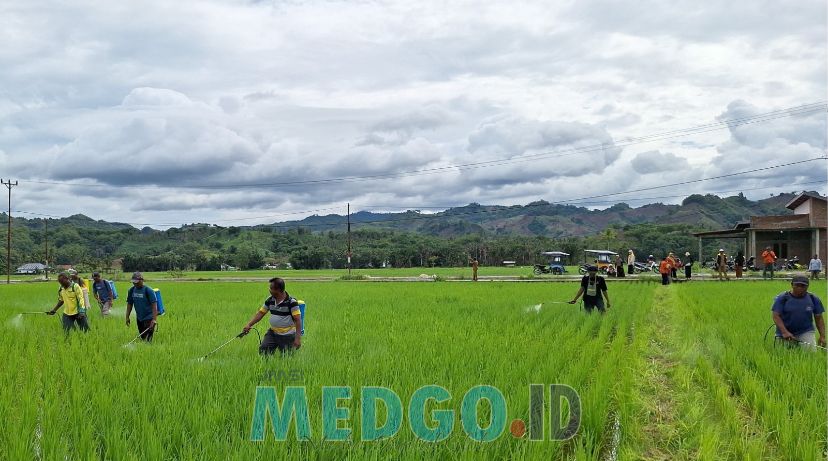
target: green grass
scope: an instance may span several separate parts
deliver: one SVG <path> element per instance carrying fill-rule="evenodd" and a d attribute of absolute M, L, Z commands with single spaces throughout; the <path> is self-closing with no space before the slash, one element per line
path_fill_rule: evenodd
<path fill-rule="evenodd" d="M 57 319 L 43 315 L 15 319 L 15 313 L 53 307 L 57 284 L 0 285 L 4 365 L 0 370 L 0 415 L 7 429 L 0 433 L 0 459 L 254 459 L 258 458 L 339 459 L 608 459 L 619 422 L 618 459 L 818 459 L 825 450 L 825 356 L 772 348 L 760 339 L 770 321 L 769 300 L 786 286 L 779 283 L 703 283 L 663 287 L 649 283 L 609 283 L 613 308 L 604 316 L 588 316 L 572 305 L 547 303 L 571 299 L 578 284 L 514 283 L 451 284 L 332 282 L 289 282 L 288 292 L 307 301 L 307 331 L 301 351 L 290 357 L 259 358 L 255 334 L 235 341 L 201 364 L 196 360 L 238 332 L 268 294 L 265 283 L 191 283 L 158 281 L 167 309 L 153 344 L 122 348 L 138 332 L 124 325 L 123 308 L 127 285 L 118 284 L 122 295 L 110 319 L 91 314 L 92 332 L 64 337 Z M 430 383 L 448 388 L 453 400 L 439 407 L 456 410 L 454 431 L 447 440 L 434 444 L 417 440 L 406 421 L 395 438 L 377 442 L 360 442 L 358 399 L 349 401 L 354 442 L 326 442 L 321 439 L 321 387 L 348 385 L 357 398 L 362 386 L 387 386 L 399 394 L 408 417 L 407 403 L 414 390 Z M 463 393 L 478 384 L 493 385 L 503 392 L 508 406 L 507 419 L 528 418 L 528 385 L 534 383 L 565 383 L 577 390 L 582 400 L 582 425 L 576 437 L 566 442 L 530 442 L 505 433 L 491 443 L 478 443 L 465 436 L 458 418 Z M 249 442 L 255 386 L 275 386 L 280 394 L 286 385 L 307 386 L 313 436 L 311 441 Z M 528 308 L 547 301 L 538 313 Z M 813 286 L 824 293 L 824 282 Z"/>

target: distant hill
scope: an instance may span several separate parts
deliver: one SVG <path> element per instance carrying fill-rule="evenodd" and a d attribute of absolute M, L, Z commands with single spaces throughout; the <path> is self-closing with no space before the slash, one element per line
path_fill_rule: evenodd
<path fill-rule="evenodd" d="M 49 223 L 58 226 L 68 225 L 76 228 L 102 230 L 112 230 L 133 229 L 133 226 L 124 223 L 110 222 L 99 220 L 95 220 L 82 214 L 77 214 L 62 218 L 48 218 Z M 40 230 L 43 226 L 46 218 L 40 218 L 28 219 L 13 215 L 13 219 L 15 223 L 22 224 L 31 229 Z M 0 214 L 0 221 L 7 221 L 7 212 Z"/>
<path fill-rule="evenodd" d="M 650 204 L 634 208 L 625 203 L 618 203 L 602 210 L 591 210 L 584 207 L 539 201 L 520 206 L 483 205 L 475 203 L 432 214 L 413 210 L 398 213 L 377 213 L 362 211 L 351 214 L 354 267 L 459 266 L 465 265 L 472 254 L 488 266 L 504 260 L 516 260 L 520 265 L 542 262 L 541 252 L 554 247 L 575 255 L 585 248 L 634 248 L 643 254 L 660 254 L 682 248 L 695 248 L 692 231 L 728 228 L 755 215 L 787 214 L 792 212 L 784 207 L 796 194 L 790 193 L 752 201 L 741 195 L 722 198 L 714 195 L 690 195 L 680 205 Z M 116 259 L 121 259 L 125 270 L 170 270 L 174 268 L 217 270 L 225 263 L 244 268 L 256 268 L 266 264 L 290 264 L 296 268 L 343 268 L 347 263 L 346 215 L 311 216 L 301 220 L 246 227 L 193 224 L 161 231 L 146 227 L 138 229 L 128 224 L 95 220 L 81 214 L 64 218 L 48 218 L 49 260 L 55 264 L 79 264 L 87 268 L 107 268 Z M 47 245 L 46 220 L 15 217 L 12 244 L 12 264 L 20 264 L 45 260 L 44 253 Z M 0 272 L 5 267 L 5 252 L 0 252 Z M 0 240 L 5 241 L 6 226 L 0 225 Z M 726 249 L 733 242 L 721 242 Z M 0 221 L 6 221 L 7 215 L 1 214 Z"/>
<path fill-rule="evenodd" d="M 592 210 L 579 206 L 551 203 L 544 201 L 533 202 L 523 206 L 507 206 L 472 204 L 431 214 L 409 211 L 398 213 L 377 213 L 362 211 L 351 215 L 352 224 L 435 236 L 452 237 L 474 234 L 481 234 L 562 237 L 592 235 L 610 226 L 618 227 L 646 223 L 673 224 L 687 224 L 699 229 L 730 228 L 740 221 L 748 220 L 750 216 L 792 213 L 785 206 L 797 193 L 786 193 L 753 202 L 741 195 L 722 198 L 712 194 L 704 195 L 695 194 L 687 197 L 680 205 L 650 204 L 635 208 L 625 203 L 619 203 L 602 210 Z M 271 224 L 279 228 L 305 227 L 312 231 L 343 230 L 346 226 L 346 216 L 333 214 L 322 216 L 312 216 L 301 220 Z"/>

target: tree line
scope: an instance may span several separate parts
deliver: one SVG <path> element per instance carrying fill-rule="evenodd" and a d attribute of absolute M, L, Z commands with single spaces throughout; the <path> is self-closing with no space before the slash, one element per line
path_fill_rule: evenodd
<path fill-rule="evenodd" d="M 222 265 L 232 265 L 239 269 L 258 269 L 266 264 L 299 269 L 347 268 L 347 233 L 340 231 L 315 232 L 303 226 L 286 230 L 263 226 L 246 228 L 209 225 L 189 225 L 163 231 L 129 228 L 118 229 L 80 228 L 73 225 L 60 225 L 57 219 L 49 228 L 49 259 L 52 265 L 73 265 L 91 269 L 104 269 L 120 258 L 124 271 L 219 270 Z M 546 262 L 543 251 L 563 251 L 571 254 L 573 264 L 583 262 L 583 249 L 609 249 L 625 255 L 628 249 L 633 249 L 642 261 L 650 253 L 659 258 L 670 251 L 682 254 L 697 247 L 692 226 L 684 224 L 658 225 L 652 223 L 622 226 L 611 226 L 599 233 L 587 236 L 556 238 L 541 236 L 498 235 L 479 233 L 450 238 L 369 227 L 356 229 L 351 233 L 352 268 L 404 267 L 454 267 L 467 265 L 471 258 L 477 258 L 482 265 L 500 265 L 505 261 L 514 261 L 518 266 Z M 12 270 L 19 264 L 45 261 L 45 230 L 30 221 L 15 225 L 13 232 Z M 734 242 L 711 244 L 724 245 L 729 249 Z M 0 261 L 5 271 L 5 251 Z M 5 228 L 0 236 L 5 242 Z"/>

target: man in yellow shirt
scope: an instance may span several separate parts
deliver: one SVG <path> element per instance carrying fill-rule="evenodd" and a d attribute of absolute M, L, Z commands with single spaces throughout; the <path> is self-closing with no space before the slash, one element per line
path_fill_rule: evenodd
<path fill-rule="evenodd" d="M 67 273 L 63 272 L 58 275 L 58 281 L 61 287 L 58 293 L 58 301 L 55 307 L 50 311 L 45 312 L 49 315 L 54 315 L 61 306 L 63 307 L 62 323 L 64 331 L 68 333 L 70 330 L 75 328 L 75 322 L 80 330 L 86 332 L 89 328 L 86 315 L 86 306 L 82 289 L 78 284 L 71 281 Z"/>

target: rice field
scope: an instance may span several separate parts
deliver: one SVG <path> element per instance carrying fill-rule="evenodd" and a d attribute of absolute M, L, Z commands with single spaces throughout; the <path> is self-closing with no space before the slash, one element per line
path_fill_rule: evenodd
<path fill-rule="evenodd" d="M 288 292 L 307 301 L 306 332 L 301 350 L 290 356 L 259 357 L 256 332 L 234 341 L 202 362 L 197 359 L 236 335 L 268 295 L 266 283 L 188 282 L 159 281 L 150 285 L 163 291 L 166 309 L 153 343 L 124 347 L 138 332 L 123 321 L 126 284 L 119 284 L 120 298 L 111 317 L 102 318 L 91 309 L 91 332 L 64 337 L 56 317 L 16 314 L 54 306 L 57 283 L 0 286 L 4 365 L 0 370 L 0 417 L 6 424 L 0 435 L 0 459 L 439 459 L 580 459 L 584 460 L 765 459 L 813 460 L 826 458 L 826 355 L 777 347 L 762 338 L 769 323 L 772 297 L 787 288 L 786 282 L 701 282 L 663 287 L 654 283 L 609 283 L 612 308 L 603 316 L 586 314 L 576 305 L 552 303 L 572 299 L 577 283 L 411 283 L 289 282 Z M 512 436 L 513 421 L 530 422 L 530 384 L 545 384 L 548 405 L 550 383 L 568 384 L 580 396 L 580 424 L 574 438 L 549 441 L 549 409 L 545 407 L 544 441 Z M 277 441 L 269 424 L 261 441 L 251 441 L 257 387 L 273 387 L 279 400 L 288 387 L 303 386 L 307 397 L 310 437 L 298 441 L 293 425 L 285 441 Z M 479 384 L 499 389 L 506 403 L 504 428 L 489 442 L 475 441 L 465 430 L 463 398 Z M 361 394 L 366 387 L 387 387 L 400 397 L 403 411 L 400 429 L 392 436 L 363 442 Z M 425 403 L 426 416 L 452 409 L 442 428 L 447 438 L 432 443 L 417 437 L 410 424 L 412 395 L 428 384 L 443 387 L 451 398 Z M 351 398 L 337 401 L 343 419 L 332 424 L 322 402 L 328 386 L 349 386 Z M 482 400 L 471 417 L 483 428 L 496 419 L 493 406 Z M 324 435 L 349 428 L 349 442 L 327 440 Z M 810 290 L 824 296 L 826 282 L 817 282 Z M 392 413 L 380 406 L 378 420 L 391 419 Z M 264 334 L 265 320 L 256 327 Z"/>

